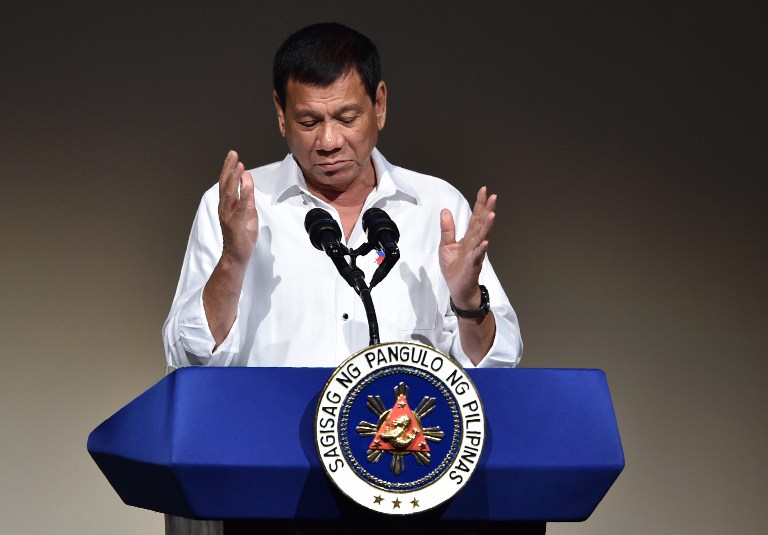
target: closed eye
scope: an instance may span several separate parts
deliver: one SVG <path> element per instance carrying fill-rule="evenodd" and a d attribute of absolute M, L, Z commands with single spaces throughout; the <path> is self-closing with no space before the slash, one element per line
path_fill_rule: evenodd
<path fill-rule="evenodd" d="M 343 117 L 339 118 L 339 121 L 343 124 L 348 125 L 352 124 L 358 120 L 359 116 L 352 116 L 350 117 Z"/>

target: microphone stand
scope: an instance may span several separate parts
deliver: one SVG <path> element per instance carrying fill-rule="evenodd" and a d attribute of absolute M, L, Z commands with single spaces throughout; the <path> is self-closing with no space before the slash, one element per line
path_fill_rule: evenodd
<path fill-rule="evenodd" d="M 365 255 L 372 250 L 372 246 L 368 243 L 366 243 L 356 250 L 352 249 L 348 249 L 350 260 L 351 276 L 353 282 L 348 281 L 360 297 L 366 313 L 369 331 L 369 345 L 374 345 L 380 343 L 378 323 L 370 289 L 365 281 L 363 272 L 360 268 L 356 266 L 356 257 Z"/>

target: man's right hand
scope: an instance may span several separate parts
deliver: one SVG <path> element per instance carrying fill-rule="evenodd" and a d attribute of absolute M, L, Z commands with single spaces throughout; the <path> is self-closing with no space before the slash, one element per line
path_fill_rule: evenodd
<path fill-rule="evenodd" d="M 236 264 L 247 265 L 255 246 L 258 235 L 258 215 L 255 207 L 254 192 L 254 186 L 252 177 L 245 169 L 236 152 L 231 150 L 227 155 L 222 168 L 219 179 L 219 199 L 218 212 L 223 238 L 223 249 L 222 256 L 227 256 L 230 261 Z"/>
<path fill-rule="evenodd" d="M 230 151 L 225 160 L 219 179 L 219 199 L 218 212 L 223 238 L 223 246 L 222 255 L 207 282 L 203 291 L 203 304 L 210 331 L 215 341 L 214 350 L 225 340 L 237 316 L 239 299 L 246 270 L 258 236 L 258 216 L 255 206 L 253 179 L 250 173 L 246 172 L 235 151 Z"/>

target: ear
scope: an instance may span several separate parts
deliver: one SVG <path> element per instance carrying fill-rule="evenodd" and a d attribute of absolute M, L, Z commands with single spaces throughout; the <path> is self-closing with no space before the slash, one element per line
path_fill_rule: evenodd
<path fill-rule="evenodd" d="M 384 81 L 380 81 L 376 92 L 375 113 L 376 111 L 378 129 L 383 130 L 386 120 L 386 112 L 387 90 Z"/>
<path fill-rule="evenodd" d="M 276 91 L 273 91 L 273 98 L 275 106 L 278 121 L 278 125 L 281 136 L 285 137 L 286 134 L 285 129 L 285 113 L 281 105 Z"/>

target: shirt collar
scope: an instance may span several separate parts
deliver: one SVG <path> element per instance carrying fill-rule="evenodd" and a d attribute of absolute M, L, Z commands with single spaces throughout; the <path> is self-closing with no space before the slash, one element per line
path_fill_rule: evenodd
<path fill-rule="evenodd" d="M 420 198 L 414 189 L 397 170 L 397 168 L 388 162 L 375 147 L 372 152 L 372 159 L 377 179 L 377 186 L 371 194 L 379 198 L 394 197 L 402 197 L 417 205 L 421 204 Z M 309 193 L 304 176 L 291 154 L 288 154 L 280 164 L 278 170 L 278 178 L 276 182 L 273 198 L 273 204 L 279 203 L 291 197 Z"/>

